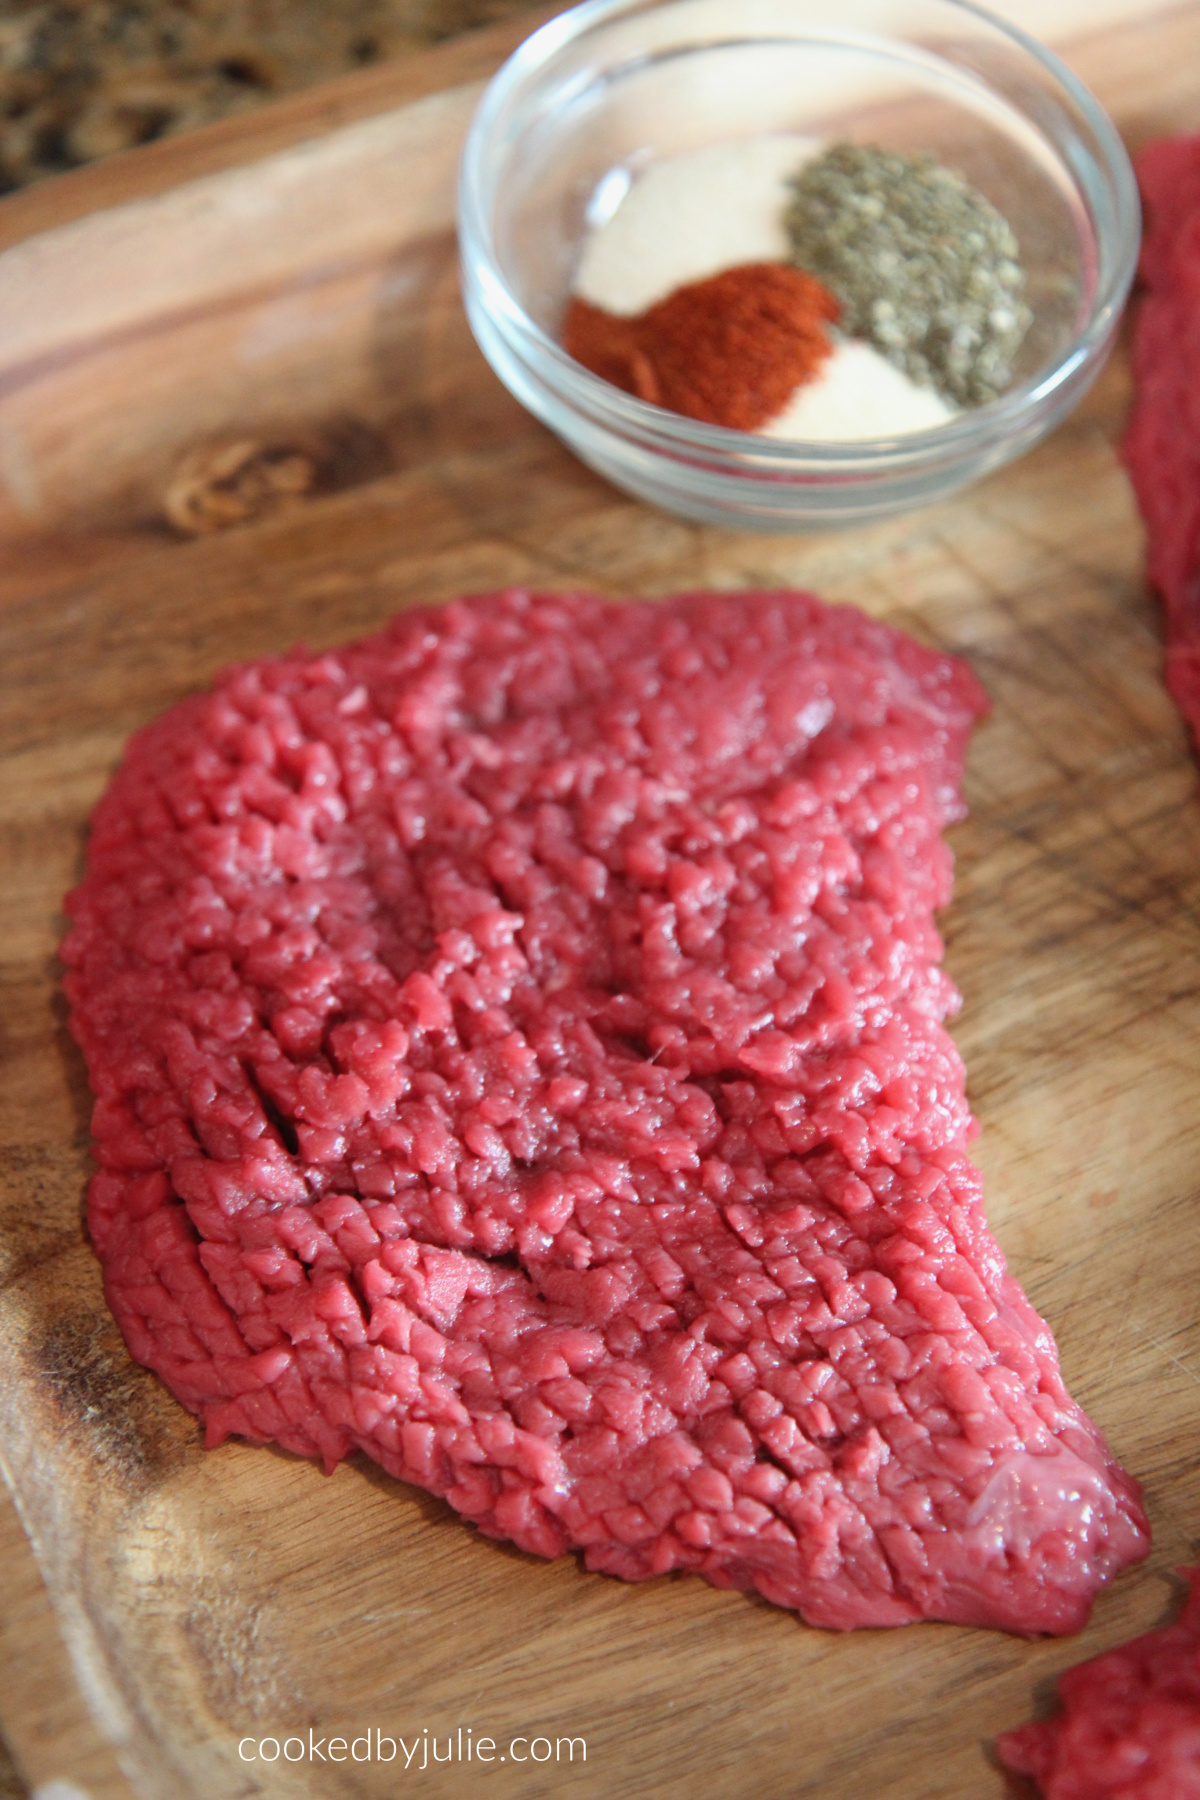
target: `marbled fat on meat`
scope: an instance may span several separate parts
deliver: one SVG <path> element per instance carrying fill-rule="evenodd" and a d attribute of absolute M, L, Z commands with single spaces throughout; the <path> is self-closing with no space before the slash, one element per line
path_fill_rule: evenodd
<path fill-rule="evenodd" d="M 1032 1632 L 1078 1629 L 1098 1586 L 1148 1548 L 1137 1490 L 1062 1384 L 1052 1337 L 1010 1276 L 984 1221 L 960 1060 L 941 1022 L 955 1001 L 931 918 L 952 884 L 941 828 L 959 816 L 962 753 L 984 697 L 967 668 L 859 615 L 797 594 L 694 595 L 652 605 L 510 592 L 401 615 L 381 634 L 328 655 L 292 654 L 235 669 L 138 735 L 95 817 L 85 880 L 70 900 L 67 991 L 97 1097 L 89 1224 L 126 1342 L 206 1424 L 210 1444 L 235 1433 L 334 1463 L 356 1449 L 446 1499 L 485 1533 L 634 1580 L 680 1568 L 759 1593 L 823 1626 L 896 1625 L 926 1617 Z"/>
<path fill-rule="evenodd" d="M 1006 1767 L 1035 1781 L 1044 1800 L 1200 1800 L 1200 1568 L 1180 1571 L 1189 1578 L 1190 1595 L 1180 1620 L 1067 1671 L 1058 1682 L 1061 1710 L 1052 1717 L 1001 1736 L 997 1748 Z"/>

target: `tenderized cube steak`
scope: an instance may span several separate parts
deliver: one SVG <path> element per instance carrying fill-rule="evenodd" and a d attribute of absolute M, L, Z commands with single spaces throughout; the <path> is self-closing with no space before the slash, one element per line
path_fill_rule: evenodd
<path fill-rule="evenodd" d="M 797 594 L 696 595 L 627 606 L 514 591 L 400 615 L 382 634 L 321 657 L 299 652 L 237 668 L 139 734 L 95 816 L 86 879 L 71 898 L 67 988 L 97 1097 L 89 1220 L 111 1304 L 132 1351 L 206 1422 L 210 1444 L 236 1433 L 334 1463 L 357 1448 L 448 1501 L 484 1531 L 547 1557 L 582 1548 L 588 1567 L 635 1579 L 680 1568 L 759 1593 L 823 1626 L 894 1625 L 925 1617 L 1032 1632 L 1078 1629 L 1098 1586 L 1148 1548 L 1137 1490 L 1062 1384 L 1052 1337 L 1009 1275 L 984 1220 L 960 1059 L 941 1022 L 955 1000 L 930 915 L 952 885 L 940 828 L 960 815 L 964 742 L 985 698 L 967 668 L 859 615 Z"/>
<path fill-rule="evenodd" d="M 1133 341 L 1135 397 L 1122 449 L 1148 531 L 1148 574 L 1164 600 L 1166 635 L 1166 681 L 1171 694 L 1189 722 L 1195 742 L 1200 745 L 1200 402 L 1200 133 L 1151 143 L 1136 164 L 1146 225 L 1140 268 L 1142 291 Z"/>
<path fill-rule="evenodd" d="M 1200 1568 L 1180 1570 L 1189 1580 L 1190 1594 L 1181 1619 L 1067 1671 L 1057 1682 L 1062 1709 L 1052 1717 L 1003 1735 L 996 1744 L 1002 1761 L 1012 1772 L 1033 1777 L 1044 1800 L 1200 1800 Z"/>

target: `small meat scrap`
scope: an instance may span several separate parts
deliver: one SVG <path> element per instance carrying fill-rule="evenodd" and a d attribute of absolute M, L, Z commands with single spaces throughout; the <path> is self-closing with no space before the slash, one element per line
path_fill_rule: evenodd
<path fill-rule="evenodd" d="M 1148 1548 L 1137 1490 L 1063 1386 L 1052 1337 L 1010 1276 L 984 1219 L 961 1062 L 941 1022 L 956 1001 L 931 917 L 952 886 L 942 828 L 957 817 L 964 745 L 985 698 L 966 666 L 857 614 L 793 593 L 695 594 L 652 605 L 513 591 L 401 614 L 379 635 L 318 656 L 301 651 L 237 668 L 139 733 L 94 817 L 86 878 L 70 899 L 67 990 L 97 1099 L 89 1220 L 110 1303 L 132 1350 L 205 1422 L 210 1445 L 233 1433 L 335 1463 L 356 1449 L 446 1500 L 484 1533 L 630 1579 L 688 1569 L 838 1628 L 936 1618 L 1027 1633 L 1077 1630 L 1098 1587 Z"/>
<path fill-rule="evenodd" d="M 1146 221 L 1140 269 L 1143 290 L 1133 340 L 1135 399 L 1122 451 L 1148 530 L 1148 571 L 1165 604 L 1167 685 L 1200 745 L 1200 415 L 1195 398 L 1200 371 L 1200 138 L 1200 134 L 1151 143 L 1138 160 L 1137 169 Z"/>
<path fill-rule="evenodd" d="M 1147 1634 L 1115 1650 L 1068 1670 L 1057 1683 L 1062 1710 L 1051 1718 L 1003 1735 L 996 1746 L 1002 1761 L 1013 1773 L 1031 1777 L 1045 1800 L 1200 1800 L 1200 1569 L 1181 1570 L 1190 1583 L 1189 1597 L 1179 1622 Z"/>

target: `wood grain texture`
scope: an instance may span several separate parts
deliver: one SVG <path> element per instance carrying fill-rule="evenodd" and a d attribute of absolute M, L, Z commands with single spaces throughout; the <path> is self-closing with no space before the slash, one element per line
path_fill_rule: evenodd
<path fill-rule="evenodd" d="M 90 1800 L 134 1800 L 133 1790 L 122 1773 L 112 1746 L 105 1741 L 70 1669 L 63 1634 L 16 1511 L 0 1489 L 0 1663 L 4 1677 L 0 1716 L 10 1721 L 21 1746 L 21 1768 L 15 1768 L 0 1742 L 0 1800 L 21 1800 L 32 1785 L 39 1789 L 54 1781 L 68 1779 L 81 1786 Z"/>
<path fill-rule="evenodd" d="M 587 1763 L 427 1769 L 422 1794 L 536 1796 L 877 1800 L 997 1800 L 1003 1789 L 985 1745 L 1040 1704 L 1057 1672 L 1165 1616 L 1173 1567 L 1195 1555 L 1200 1528 L 1200 1336 L 1195 1297 L 1200 1288 L 1200 802 L 1182 728 L 1161 685 L 1157 612 L 1143 585 L 1141 532 L 1114 452 L 1129 394 L 1123 356 L 1053 441 L 963 497 L 869 531 L 805 540 L 740 537 L 674 522 L 614 493 L 577 464 L 501 391 L 474 349 L 456 303 L 449 237 L 426 232 L 404 319 L 380 326 L 376 362 L 349 360 L 392 448 L 389 472 L 276 521 L 187 545 L 104 508 L 55 538 L 15 535 L 0 586 L 0 1084 L 0 1444 L 66 1648 L 22 1625 L 9 1580 L 0 1599 L 0 1712 L 20 1761 L 37 1781 L 67 1775 L 106 1800 L 115 1767 L 141 1796 L 380 1797 L 404 1792 L 405 1777 L 376 1763 L 291 1767 L 239 1761 L 242 1737 L 437 1733 L 587 1739 Z M 232 661 L 304 639 L 320 646 L 372 628 L 400 606 L 510 582 L 654 595 L 690 585 L 800 584 L 968 656 L 995 702 L 970 754 L 970 820 L 954 832 L 958 891 L 943 920 L 949 968 L 966 999 L 954 1032 L 966 1058 L 992 1223 L 1018 1275 L 1057 1331 L 1069 1384 L 1144 1484 L 1156 1538 L 1152 1562 L 1104 1595 L 1080 1640 L 1033 1643 L 938 1625 L 834 1638 L 759 1602 L 674 1578 L 634 1587 L 528 1557 L 473 1535 L 443 1505 L 357 1461 L 328 1478 L 290 1456 L 233 1443 L 206 1454 L 194 1423 L 126 1353 L 107 1315 L 79 1214 L 89 1169 L 87 1080 L 64 1028 L 55 959 L 62 895 L 80 873 L 86 820 L 131 730 Z M 1078 57 L 1122 124 L 1141 136 L 1200 107 L 1200 10 L 1193 6 L 1157 28 L 1094 38 Z M 90 1714 L 55 1763 L 47 1756 L 63 1694 Z M 194 350 L 218 387 L 223 339 L 210 319 Z M 351 336 L 379 299 L 363 293 L 342 309 Z M 403 379 L 403 406 L 377 391 Z M 112 358 L 143 354 L 137 333 Z"/>

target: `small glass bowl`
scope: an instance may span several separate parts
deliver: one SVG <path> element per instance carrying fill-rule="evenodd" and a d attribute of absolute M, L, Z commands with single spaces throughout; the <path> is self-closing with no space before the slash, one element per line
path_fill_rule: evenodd
<path fill-rule="evenodd" d="M 736 529 L 807 532 L 871 521 L 940 499 L 1028 450 L 1062 420 L 1093 382 L 1111 346 L 1136 265 L 1140 225 L 1137 191 L 1128 156 L 1102 107 L 1056 57 L 1022 32 L 961 0 L 590 0 L 534 32 L 491 81 L 472 120 L 460 171 L 458 220 L 465 304 L 474 335 L 502 382 L 587 463 L 618 486 L 681 516 Z M 1034 320 L 1017 361 L 1013 386 L 996 400 L 930 428 L 893 437 L 836 442 L 784 440 L 703 424 L 633 398 L 583 369 L 556 341 L 590 217 L 651 162 L 667 155 L 766 131 L 870 143 L 905 152 L 926 150 L 961 172 L 1007 216 L 1018 235 Z"/>

